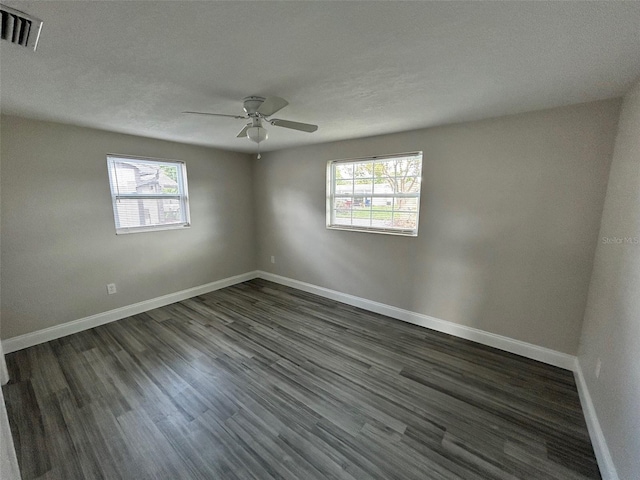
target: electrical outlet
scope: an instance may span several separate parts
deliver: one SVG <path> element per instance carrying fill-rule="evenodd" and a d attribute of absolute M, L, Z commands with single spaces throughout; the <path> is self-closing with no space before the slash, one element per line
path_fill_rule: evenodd
<path fill-rule="evenodd" d="M 275 256 L 272 255 L 271 258 L 271 263 L 274 264 L 276 263 Z"/>
<path fill-rule="evenodd" d="M 602 363 L 600 358 L 598 358 L 596 363 L 595 370 L 595 375 L 598 379 L 600 374 Z"/>
<path fill-rule="evenodd" d="M 113 283 L 107 285 L 107 291 L 109 295 L 116 294 L 117 292 L 116 287 L 117 286 Z"/>

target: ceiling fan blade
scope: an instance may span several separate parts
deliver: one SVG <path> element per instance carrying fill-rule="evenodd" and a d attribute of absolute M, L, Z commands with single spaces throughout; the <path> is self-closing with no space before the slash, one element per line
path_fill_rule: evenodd
<path fill-rule="evenodd" d="M 279 119 L 272 119 L 269 121 L 271 125 L 297 130 L 311 133 L 316 131 L 319 127 L 315 125 L 303 123 Z"/>
<path fill-rule="evenodd" d="M 257 113 L 267 117 L 275 113 L 288 105 L 287 101 L 279 97 L 275 96 L 270 96 L 272 97 L 267 97 L 257 110 Z"/>
<path fill-rule="evenodd" d="M 210 116 L 227 117 L 239 119 L 245 119 L 249 117 L 245 116 L 236 115 L 220 114 L 214 113 L 200 112 L 188 111 L 184 111 L 183 114 L 190 114 L 197 115 Z"/>
<path fill-rule="evenodd" d="M 249 123 L 238 133 L 237 138 L 239 138 L 246 137 L 248 128 L 253 124 Z"/>

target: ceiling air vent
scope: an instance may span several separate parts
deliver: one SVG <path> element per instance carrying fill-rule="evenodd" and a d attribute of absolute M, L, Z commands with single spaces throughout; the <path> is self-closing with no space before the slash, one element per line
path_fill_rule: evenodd
<path fill-rule="evenodd" d="M 36 49 L 42 26 L 42 21 L 36 18 L 14 9 L 0 4 L 1 20 L 1 39 L 18 45 Z"/>

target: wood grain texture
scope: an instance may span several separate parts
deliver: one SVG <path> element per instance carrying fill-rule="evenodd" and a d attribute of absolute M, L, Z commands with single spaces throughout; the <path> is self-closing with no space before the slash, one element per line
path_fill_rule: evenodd
<path fill-rule="evenodd" d="M 462 339 L 435 332 L 263 280 L 243 283 L 7 355 L 12 380 L 3 389 L 23 479 L 344 479 L 348 480 L 375 479 L 600 479 L 572 374 L 563 370 Z"/>

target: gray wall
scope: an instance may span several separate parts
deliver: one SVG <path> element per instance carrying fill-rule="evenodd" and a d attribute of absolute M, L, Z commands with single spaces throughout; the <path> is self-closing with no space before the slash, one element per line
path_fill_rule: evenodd
<path fill-rule="evenodd" d="M 640 81 L 624 98 L 597 248 L 578 358 L 600 423 L 619 475 L 620 479 L 640 479 Z M 595 370 L 598 359 L 602 361 L 600 375 L 596 379 Z"/>
<path fill-rule="evenodd" d="M 41 122 L 15 117 L 2 117 L 1 176 L 2 231 L 0 284 L 2 293 L 2 338 L 5 339 L 250 271 L 255 268 L 255 250 L 252 211 L 251 159 L 245 155 L 53 123 Z M 152 232 L 116 236 L 106 166 L 106 153 L 114 153 L 184 160 L 187 166 L 192 224 L 190 229 Z M 109 297 L 106 292 L 106 283 L 116 282 L 118 293 Z"/>
<path fill-rule="evenodd" d="M 621 101 L 611 100 L 443 127 L 273 152 L 254 164 L 254 180 L 259 269 L 553 349 L 571 354 L 577 351 Z M 327 160 L 412 151 L 424 150 L 420 229 L 418 238 L 329 230 L 325 229 L 326 165 Z M 270 262 L 270 255 L 276 255 L 276 265 Z"/>

